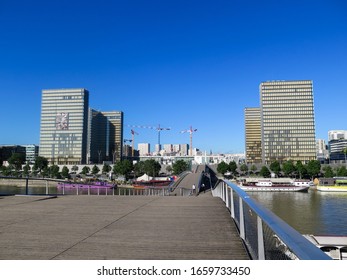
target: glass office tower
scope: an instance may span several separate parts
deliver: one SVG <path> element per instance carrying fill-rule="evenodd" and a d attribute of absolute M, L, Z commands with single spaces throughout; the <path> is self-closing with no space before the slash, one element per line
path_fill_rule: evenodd
<path fill-rule="evenodd" d="M 316 159 L 315 125 L 314 120 L 313 89 L 312 81 L 305 80 L 303 81 L 278 81 L 264 82 L 260 84 L 261 118 L 262 150 L 262 160 L 263 164 L 269 164 L 276 160 L 280 162 L 289 160 L 306 162 Z"/>
<path fill-rule="evenodd" d="M 39 155 L 45 157 L 52 164 L 86 164 L 87 142 L 87 128 L 88 118 L 89 92 L 85 89 L 50 89 L 42 91 L 41 115 L 40 136 L 40 144 Z"/>

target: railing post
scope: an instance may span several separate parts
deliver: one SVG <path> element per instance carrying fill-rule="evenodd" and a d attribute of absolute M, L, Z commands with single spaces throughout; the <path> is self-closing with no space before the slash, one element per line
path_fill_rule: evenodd
<path fill-rule="evenodd" d="M 63 184 L 63 195 L 65 195 L 65 184 Z"/>
<path fill-rule="evenodd" d="M 49 192 L 48 191 L 48 180 L 46 180 L 46 194 L 47 196 Z"/>
<path fill-rule="evenodd" d="M 230 207 L 229 202 L 229 189 L 227 185 L 226 186 L 226 206 L 229 210 L 229 205 Z"/>
<path fill-rule="evenodd" d="M 88 195 L 90 195 L 90 186 L 88 184 Z"/>
<path fill-rule="evenodd" d="M 245 239 L 245 225 L 243 209 L 243 201 L 241 197 L 239 197 L 239 210 L 240 214 L 239 212 L 240 218 L 240 236 L 244 241 Z"/>
<path fill-rule="evenodd" d="M 79 187 L 77 186 L 76 190 L 76 194 L 79 195 Z"/>
<path fill-rule="evenodd" d="M 234 220 L 235 219 L 235 215 L 234 204 L 233 189 L 231 187 L 230 190 L 230 208 L 231 216 Z"/>
<path fill-rule="evenodd" d="M 261 260 L 265 260 L 264 240 L 263 235 L 263 229 L 261 217 L 257 216 L 257 226 L 258 244 L 258 259 Z"/>

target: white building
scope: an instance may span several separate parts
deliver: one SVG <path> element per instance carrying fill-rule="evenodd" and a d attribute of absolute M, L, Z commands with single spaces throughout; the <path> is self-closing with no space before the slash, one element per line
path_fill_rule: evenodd
<path fill-rule="evenodd" d="M 139 143 L 138 146 L 138 148 L 140 156 L 146 156 L 150 154 L 150 144 L 148 143 Z"/>

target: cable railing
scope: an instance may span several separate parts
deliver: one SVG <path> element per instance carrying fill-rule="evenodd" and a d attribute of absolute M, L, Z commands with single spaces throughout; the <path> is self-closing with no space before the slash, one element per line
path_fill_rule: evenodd
<path fill-rule="evenodd" d="M 219 180 L 212 191 L 213 196 L 222 198 L 230 212 L 231 217 L 234 221 L 238 228 L 240 236 L 244 242 L 252 259 L 263 260 L 293 260 L 297 259 L 302 260 L 330 260 L 332 259 L 303 236 L 273 213 L 254 200 L 244 191 L 236 185 L 230 182 L 223 180 Z"/>

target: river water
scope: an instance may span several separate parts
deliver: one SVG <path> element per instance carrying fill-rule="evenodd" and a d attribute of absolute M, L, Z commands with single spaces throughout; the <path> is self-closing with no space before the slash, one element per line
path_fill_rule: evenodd
<path fill-rule="evenodd" d="M 329 193 L 319 192 L 315 190 L 309 190 L 309 192 L 248 192 L 251 197 L 263 205 L 295 229 L 302 234 L 327 235 L 347 235 L 347 193 Z M 0 194 L 25 194 L 25 187 L 16 187 L 0 186 Z M 29 194 L 46 194 L 46 187 L 29 187 Z M 62 193 L 55 187 L 49 186 L 48 193 L 53 194 Z M 115 190 L 107 189 L 108 195 L 117 194 L 119 190 Z M 76 194 L 76 190 L 66 190 L 64 194 Z M 100 195 L 105 195 L 105 189 L 99 191 Z M 90 194 L 97 194 L 97 190 L 93 189 Z M 79 194 L 86 194 L 88 191 L 80 191 Z"/>
<path fill-rule="evenodd" d="M 278 216 L 295 229 L 302 234 L 327 235 L 347 235 L 347 193 L 327 193 L 314 190 L 310 190 L 307 193 L 303 192 L 256 192 L 249 192 L 250 196 Z"/>

